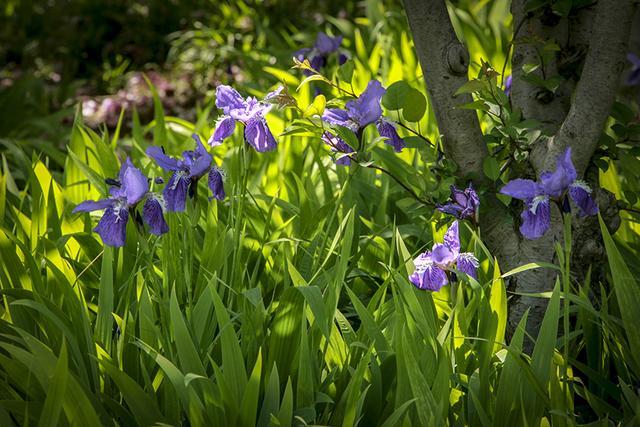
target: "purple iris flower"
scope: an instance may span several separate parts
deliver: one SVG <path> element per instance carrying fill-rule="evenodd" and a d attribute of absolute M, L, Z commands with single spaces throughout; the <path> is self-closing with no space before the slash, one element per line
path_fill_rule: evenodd
<path fill-rule="evenodd" d="M 640 58 L 636 54 L 632 53 L 628 53 L 627 56 L 628 61 L 632 64 L 631 70 L 629 75 L 626 81 L 627 85 L 631 85 L 634 86 L 640 84 Z"/>
<path fill-rule="evenodd" d="M 568 195 L 578 207 L 580 216 L 595 215 L 598 211 L 597 205 L 592 196 L 592 191 L 584 181 L 577 179 L 577 173 L 571 159 L 571 149 L 567 148 L 565 152 L 558 158 L 555 172 L 542 172 L 538 182 L 526 179 L 516 179 L 508 183 L 502 188 L 501 193 L 525 201 L 525 208 L 521 214 L 522 224 L 519 229 L 526 239 L 536 239 L 540 237 L 546 232 L 550 225 L 551 210 L 550 201 L 555 201 L 564 207 L 568 205 L 566 196 Z"/>
<path fill-rule="evenodd" d="M 380 119 L 382 115 L 381 100 L 386 91 L 382 86 L 380 82 L 376 80 L 371 80 L 368 84 L 364 92 L 357 98 L 346 103 L 346 109 L 325 109 L 322 119 L 328 123 L 338 125 L 349 128 L 356 133 L 367 125 Z"/>
<path fill-rule="evenodd" d="M 217 121 L 214 132 L 208 142 L 212 146 L 220 145 L 222 141 L 233 134 L 237 121 L 245 125 L 244 134 L 245 140 L 259 152 L 273 151 L 277 146 L 276 140 L 270 130 L 265 119 L 266 114 L 270 111 L 273 105 L 263 101 L 259 101 L 254 97 L 243 98 L 236 90 L 229 86 L 221 85 L 216 88 L 216 106 L 223 110 L 224 115 Z M 265 99 L 266 101 L 276 97 L 282 90 L 282 86 L 268 94 Z"/>
<path fill-rule="evenodd" d="M 470 183 L 468 187 L 464 190 L 460 190 L 454 185 L 450 186 L 451 192 L 450 201 L 435 206 L 440 211 L 454 216 L 459 219 L 470 219 L 477 223 L 479 207 L 480 203 L 478 195 Z"/>
<path fill-rule="evenodd" d="M 335 161 L 336 164 L 341 165 L 347 166 L 351 165 L 351 156 L 347 154 L 355 152 L 354 150 L 340 138 L 334 135 L 329 132 L 325 131 L 322 135 L 321 139 L 330 147 L 332 151 L 341 154 Z"/>
<path fill-rule="evenodd" d="M 504 87 L 504 92 L 506 96 L 509 96 L 511 91 L 512 81 L 512 75 L 510 75 L 506 77 L 504 84 L 505 88 Z"/>
<path fill-rule="evenodd" d="M 130 215 L 136 216 L 135 207 L 146 195 L 147 197 L 143 210 L 143 219 L 149 225 L 151 233 L 158 235 L 168 232 L 168 227 L 164 219 L 163 212 L 162 199 L 156 195 L 148 192 L 149 186 L 148 178 L 138 169 L 134 167 L 128 157 L 122 166 L 117 179 L 110 179 L 106 181 L 111 185 L 109 192 L 111 198 L 97 201 L 90 200 L 80 203 L 72 212 L 89 212 L 102 209 L 106 210 L 94 231 L 99 234 L 106 245 L 120 247 L 125 244 L 126 234 L 126 226 Z"/>
<path fill-rule="evenodd" d="M 215 199 L 223 199 L 225 195 L 222 183 L 222 176 L 218 167 L 212 167 L 212 157 L 207 151 L 197 134 L 191 135 L 197 144 L 195 150 L 183 151 L 183 159 L 177 159 L 167 156 L 161 147 L 149 147 L 145 153 L 154 160 L 161 168 L 174 172 L 162 192 L 169 211 L 177 212 L 185 210 L 187 195 L 194 196 L 197 186 L 198 180 L 208 172 L 208 183 Z"/>
<path fill-rule="evenodd" d="M 446 272 L 452 272 L 454 269 L 464 273 L 477 280 L 477 274 L 476 270 L 479 264 L 477 258 L 470 252 L 460 253 L 460 247 L 458 221 L 454 221 L 445 234 L 443 243 L 437 243 L 433 245 L 432 250 L 421 254 L 414 260 L 415 270 L 409 277 L 409 281 L 419 288 L 438 292 L 441 288 L 449 283 L 449 276 Z"/>
<path fill-rule="evenodd" d="M 396 152 L 400 152 L 405 146 L 404 140 L 398 134 L 394 124 L 390 121 L 382 117 L 382 108 L 380 104 L 382 97 L 386 91 L 382 86 L 380 82 L 376 80 L 371 80 L 368 84 L 364 92 L 357 98 L 346 103 L 346 109 L 326 109 L 323 114 L 322 120 L 330 124 L 346 127 L 352 131 L 357 135 L 368 125 L 375 122 L 380 136 L 386 138 L 385 143 L 392 146 Z M 340 138 L 335 136 L 340 145 L 348 145 Z"/>
<path fill-rule="evenodd" d="M 340 36 L 332 37 L 323 32 L 319 32 L 314 45 L 312 48 L 304 48 L 295 52 L 294 55 L 299 61 L 304 61 L 304 59 L 308 59 L 311 66 L 314 70 L 318 71 L 326 64 L 329 57 L 332 53 L 338 51 L 344 37 Z M 339 57 L 339 63 L 342 64 L 346 61 L 346 56 L 342 53 Z M 304 70 L 303 74 L 307 76 L 314 74 L 308 70 Z"/>

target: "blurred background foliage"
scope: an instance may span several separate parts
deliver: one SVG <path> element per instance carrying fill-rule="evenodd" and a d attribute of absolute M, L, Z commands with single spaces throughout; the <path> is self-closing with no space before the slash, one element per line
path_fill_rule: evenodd
<path fill-rule="evenodd" d="M 125 108 L 124 128 L 128 128 L 134 107 L 143 121 L 152 118 L 151 96 L 140 72 L 146 72 L 158 91 L 167 113 L 195 121 L 195 107 L 210 105 L 215 87 L 221 83 L 244 86 L 250 91 L 259 92 L 283 79 L 282 73 L 273 73 L 276 69 L 287 70 L 295 50 L 313 45 L 318 29 L 346 36 L 342 46 L 360 56 L 370 46 L 378 46 L 375 75 L 388 76 L 396 52 L 406 57 L 410 39 L 400 0 L 337 1 L 283 0 L 237 2 L 210 0 L 149 0 L 145 1 L 105 0 L 6 0 L 0 8 L 0 103 L 4 114 L 0 124 L 0 147 L 13 163 L 22 155 L 14 145 L 19 145 L 28 158 L 34 146 L 51 153 L 64 147 L 76 107 L 81 108 L 86 123 L 95 129 L 116 127 L 121 109 Z M 472 70 L 478 70 L 481 57 L 503 61 L 510 34 L 510 19 L 507 0 L 484 2 L 462 0 L 451 3 L 456 29 L 469 45 L 472 53 Z M 416 87 L 422 85 L 421 76 L 415 76 Z"/>
<path fill-rule="evenodd" d="M 116 126 L 121 107 L 125 107 L 128 120 L 135 106 L 143 120 L 152 118 L 151 95 L 139 72 L 148 72 L 168 112 L 187 119 L 194 119 L 195 105 L 210 102 L 214 87 L 220 83 L 247 82 L 254 90 L 271 85 L 278 80 L 262 70 L 265 64 L 277 65 L 286 69 L 295 50 L 313 43 L 316 28 L 332 25 L 330 19 L 343 30 L 350 27 L 350 22 L 371 14 L 381 14 L 382 2 L 361 3 L 337 1 L 289 0 L 237 2 L 210 0 L 167 1 L 163 0 L 134 1 L 118 0 L 6 0 L 0 7 L 0 103 L 4 115 L 0 123 L 0 147 L 14 163 L 22 154 L 14 146 L 19 145 L 28 156 L 34 145 L 45 151 L 51 148 L 39 143 L 45 140 L 56 149 L 62 149 L 68 137 L 75 106 L 80 105 L 87 123 L 95 128 Z"/>
<path fill-rule="evenodd" d="M 155 0 L 137 1 L 115 0 L 51 0 L 47 1 L 29 0 L 6 0 L 0 18 L 0 63 L 18 66 L 23 70 L 32 70 L 40 75 L 58 74 L 62 80 L 67 82 L 77 79 L 96 80 L 98 84 L 110 83 L 109 76 L 127 68 L 140 69 L 150 64 L 163 65 L 173 45 L 172 40 L 182 37 L 175 32 L 184 33 L 184 40 L 195 40 L 199 37 L 208 36 L 208 47 L 228 47 L 247 52 L 247 44 L 257 49 L 263 49 L 265 39 L 272 31 L 293 30 L 307 23 L 318 23 L 324 15 L 355 14 L 357 9 L 354 3 L 334 1 L 318 2 L 309 0 L 295 1 L 287 0 L 234 2 L 207 0 Z M 221 61 L 208 63 L 210 57 L 206 55 L 201 58 L 189 58 L 210 65 L 222 65 Z M 103 90 L 109 86 L 98 86 Z M 208 52 L 212 55 L 225 54 Z"/>

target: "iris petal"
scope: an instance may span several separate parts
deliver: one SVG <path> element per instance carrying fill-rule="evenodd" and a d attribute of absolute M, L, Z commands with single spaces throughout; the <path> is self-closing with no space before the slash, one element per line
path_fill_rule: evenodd
<path fill-rule="evenodd" d="M 473 253 L 466 252 L 459 255 L 457 261 L 457 270 L 467 274 L 477 280 L 477 272 L 476 270 L 479 265 L 477 258 L 475 257 Z"/>
<path fill-rule="evenodd" d="M 405 142 L 398 134 L 396 129 L 394 125 L 389 122 L 385 120 L 380 120 L 377 125 L 377 129 L 380 135 L 381 136 L 387 138 L 384 142 L 387 144 L 392 146 L 396 152 L 401 152 L 405 146 Z"/>
<path fill-rule="evenodd" d="M 338 49 L 341 43 L 343 38 L 342 36 L 332 37 L 322 32 L 319 32 L 314 47 L 324 56 L 328 55 Z"/>
<path fill-rule="evenodd" d="M 436 205 L 436 209 L 442 212 L 453 216 L 459 219 L 463 219 L 463 215 L 464 209 L 460 206 L 454 203 L 448 202 L 444 204 L 440 204 Z"/>
<path fill-rule="evenodd" d="M 185 210 L 187 194 L 190 182 L 189 178 L 182 172 L 178 171 L 173 174 L 169 180 L 163 191 L 163 195 L 166 202 L 168 210 L 174 212 L 180 212 Z"/>
<path fill-rule="evenodd" d="M 473 188 L 471 183 L 469 183 L 469 185 L 465 191 L 465 193 L 468 198 L 468 204 L 467 206 L 471 208 L 474 212 L 478 209 L 480 205 L 480 201 L 479 197 L 477 193 Z"/>
<path fill-rule="evenodd" d="M 216 106 L 224 111 L 224 113 L 228 115 L 231 110 L 238 109 L 244 109 L 246 105 L 246 101 L 236 90 L 229 86 L 225 85 L 221 85 L 216 88 Z"/>
<path fill-rule="evenodd" d="M 224 116 L 216 123 L 216 127 L 213 134 L 208 141 L 208 144 L 213 147 L 221 144 L 224 139 L 233 135 L 235 128 L 236 124 L 236 120 L 228 116 Z"/>
<path fill-rule="evenodd" d="M 277 146 L 276 142 L 264 119 L 260 118 L 254 118 L 247 123 L 244 133 L 246 141 L 250 144 L 259 152 L 265 152 L 274 150 Z"/>
<path fill-rule="evenodd" d="M 445 271 L 434 265 L 431 265 L 426 268 L 422 275 L 419 288 L 424 289 L 430 290 L 436 292 L 440 290 L 444 286 L 448 284 L 448 279 L 446 275 Z"/>
<path fill-rule="evenodd" d="M 380 82 L 376 80 L 371 80 L 363 93 L 355 100 L 347 102 L 346 107 L 350 117 L 354 121 L 362 128 L 369 124 L 378 120 L 382 114 L 382 110 L 380 103 L 382 97 L 386 91 L 382 86 Z"/>
<path fill-rule="evenodd" d="M 420 289 L 426 289 L 434 291 L 438 291 L 443 286 L 447 284 L 448 280 L 445 272 L 441 269 L 433 264 L 432 256 L 432 252 L 426 252 L 421 254 L 414 260 L 415 270 L 409 278 L 410 282 Z"/>
<path fill-rule="evenodd" d="M 205 148 L 200 138 L 197 134 L 193 134 L 193 138 L 195 139 L 196 143 L 196 148 L 194 152 L 193 162 L 192 163 L 189 170 L 190 177 L 198 178 L 202 176 L 208 170 L 211 165 L 212 157 Z"/>
<path fill-rule="evenodd" d="M 629 74 L 629 75 L 626 80 L 626 84 L 632 86 L 638 85 L 640 82 L 640 67 L 636 66 L 634 66 Z"/>
<path fill-rule="evenodd" d="M 263 99 L 263 100 L 268 102 L 273 100 L 280 96 L 285 90 L 285 88 L 283 85 L 279 85 L 277 88 L 272 91 L 267 93 Z M 286 91 L 285 94 L 286 96 Z"/>
<path fill-rule="evenodd" d="M 326 63 L 326 57 L 323 55 L 312 55 L 310 59 L 310 65 L 314 70 L 319 71 Z M 307 71 L 311 71 L 309 70 L 304 70 Z"/>
<path fill-rule="evenodd" d="M 299 60 L 299 61 L 303 61 L 312 50 L 311 48 L 303 48 L 298 50 L 293 53 L 293 57 Z"/>
<path fill-rule="evenodd" d="M 149 197 L 143 207 L 142 217 L 149 227 L 149 232 L 156 235 L 161 235 L 168 232 L 169 228 L 165 220 L 161 203 L 156 197 Z"/>
<path fill-rule="evenodd" d="M 147 148 L 146 153 L 151 158 L 163 169 L 167 170 L 174 171 L 178 170 L 180 166 L 179 161 L 166 155 L 163 150 L 159 147 L 152 146 L 152 147 Z"/>
<path fill-rule="evenodd" d="M 627 56 L 628 61 L 631 62 L 634 67 L 640 67 L 640 57 L 639 57 L 634 53 L 628 53 Z"/>
<path fill-rule="evenodd" d="M 433 263 L 431 251 L 427 251 L 419 255 L 414 260 L 414 264 L 417 270 L 421 272 L 429 265 Z"/>
<path fill-rule="evenodd" d="M 121 166 L 118 177 L 119 182 L 123 182 L 125 177 L 125 173 L 131 168 L 135 167 L 129 157 L 127 157 Z"/>
<path fill-rule="evenodd" d="M 546 172 L 540 175 L 540 180 L 545 194 L 546 194 L 552 197 L 560 197 L 577 178 L 577 172 L 571 160 L 571 148 L 567 148 L 563 154 L 557 158 L 556 169 L 553 173 Z"/>
<path fill-rule="evenodd" d="M 323 112 L 322 120 L 330 124 L 338 125 L 346 127 L 349 127 L 350 121 L 349 115 L 346 110 L 340 109 L 334 109 L 328 108 L 330 109 L 325 109 L 324 114 Z"/>
<path fill-rule="evenodd" d="M 257 100 L 255 97 L 249 97 L 243 107 L 238 109 L 231 109 L 224 113 L 228 114 L 232 118 L 246 124 L 253 119 L 263 118 L 273 108 L 273 104 L 266 104 Z"/>
<path fill-rule="evenodd" d="M 122 189 L 127 201 L 128 205 L 133 206 L 141 200 L 147 192 L 149 188 L 149 183 L 147 177 L 143 175 L 141 171 L 134 167 L 129 167 L 124 174 L 124 177 L 122 181 Z"/>
<path fill-rule="evenodd" d="M 444 244 L 448 246 L 454 255 L 455 259 L 459 253 L 460 249 L 459 232 L 459 225 L 458 221 L 454 221 L 445 234 L 444 239 Z"/>
<path fill-rule="evenodd" d="M 223 179 L 222 174 L 220 170 L 214 167 L 210 171 L 208 177 L 208 185 L 213 194 L 213 198 L 219 200 L 223 200 L 226 196 L 223 184 Z"/>
<path fill-rule="evenodd" d="M 525 238 L 532 240 L 539 238 L 545 233 L 550 226 L 550 203 L 548 198 L 535 203 L 532 201 L 528 202 L 526 207 L 521 214 L 522 223 L 520 227 L 520 231 Z"/>
<path fill-rule="evenodd" d="M 534 181 L 526 179 L 516 179 L 507 183 L 500 191 L 500 193 L 510 196 L 514 198 L 523 200 L 532 199 L 537 196 L 541 194 L 542 191 L 539 185 Z"/>
<path fill-rule="evenodd" d="M 569 187 L 569 194 L 571 198 L 580 210 L 580 216 L 595 215 L 598 211 L 598 207 L 592 195 L 591 189 L 584 183 L 580 181 L 577 181 Z"/>
<path fill-rule="evenodd" d="M 480 203 L 479 198 L 476 192 L 470 183 L 469 186 L 463 191 L 459 189 L 454 185 L 450 186 L 451 192 L 450 201 L 444 204 L 436 205 L 436 208 L 442 212 L 452 215 L 458 219 L 475 218 Z"/>
<path fill-rule="evenodd" d="M 118 247 L 124 246 L 126 238 L 126 227 L 129 215 L 127 209 L 123 207 L 113 206 L 109 206 L 105 211 L 101 219 L 95 228 L 94 231 L 100 235 L 104 243 L 109 246 Z"/>
<path fill-rule="evenodd" d="M 630 73 L 626 81 L 627 85 L 638 85 L 640 82 L 640 58 L 636 54 L 632 53 L 627 53 L 627 59 L 631 62 L 632 66 Z"/>
<path fill-rule="evenodd" d="M 457 255 L 448 245 L 444 244 L 435 244 L 432 249 L 432 259 L 434 263 L 440 266 L 447 267 L 452 264 L 455 260 Z"/>
<path fill-rule="evenodd" d="M 454 185 L 453 184 L 450 188 L 452 200 L 459 204 L 461 206 L 466 207 L 466 206 L 468 202 L 468 198 L 466 192 L 459 189 Z"/>
<path fill-rule="evenodd" d="M 329 145 L 334 153 L 335 152 L 345 154 L 352 153 L 355 151 L 339 137 L 330 133 L 325 131 L 321 138 L 325 144 Z M 335 163 L 339 165 L 348 166 L 351 164 L 351 156 L 342 156 L 335 160 Z"/>
<path fill-rule="evenodd" d="M 105 199 L 97 201 L 89 200 L 83 202 L 79 204 L 73 209 L 72 213 L 83 212 L 88 212 L 105 209 L 114 204 L 114 199 Z"/>
<path fill-rule="evenodd" d="M 506 77 L 504 84 L 504 92 L 506 96 L 509 96 L 511 91 L 512 83 L 512 75 L 510 75 Z"/>

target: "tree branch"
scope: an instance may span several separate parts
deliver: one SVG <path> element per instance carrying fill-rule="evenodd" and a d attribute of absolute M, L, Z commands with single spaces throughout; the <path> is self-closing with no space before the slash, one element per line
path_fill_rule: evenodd
<path fill-rule="evenodd" d="M 550 11 L 544 14 L 539 11 L 535 14 L 526 11 L 527 0 L 511 0 L 511 10 L 514 22 L 522 24 L 519 35 L 514 33 L 513 37 L 512 72 L 513 77 L 510 96 L 513 106 L 521 110 L 524 118 L 539 120 L 545 133 L 554 134 L 558 131 L 570 107 L 571 94 L 574 88 L 573 81 L 565 80 L 561 86 L 553 93 L 546 89 L 523 78 L 525 74 L 522 66 L 526 64 L 540 64 L 533 74 L 541 79 L 559 74 L 557 58 L 549 59 L 545 64 L 541 64 L 540 53 L 544 41 L 554 41 L 559 45 L 564 47 L 567 37 L 568 28 L 566 19 L 562 19 Z M 551 14 L 551 19 L 545 17 Z"/>
<path fill-rule="evenodd" d="M 583 174 L 594 152 L 615 98 L 621 73 L 625 66 L 625 59 L 631 24 L 634 14 L 635 5 L 633 0 L 599 0 L 592 32 L 591 41 L 580 80 L 576 88 L 573 102 L 569 112 L 556 135 L 545 144 L 537 147 L 532 154 L 532 163 L 537 172 L 554 169 L 557 157 L 568 147 L 572 148 L 573 161 L 579 174 Z"/>
<path fill-rule="evenodd" d="M 487 151 L 475 111 L 459 109 L 454 107 L 473 101 L 469 93 L 453 97 L 455 91 L 468 81 L 467 75 L 469 59 L 469 53 L 456 37 L 444 0 L 404 0 L 405 9 L 429 96 L 435 113 L 445 152 L 457 165 L 459 176 L 471 175 L 475 180 L 482 180 L 484 176 L 482 167 Z"/>

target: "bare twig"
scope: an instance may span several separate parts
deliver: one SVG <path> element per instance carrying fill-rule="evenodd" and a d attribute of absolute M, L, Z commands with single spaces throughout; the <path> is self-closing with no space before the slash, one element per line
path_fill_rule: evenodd
<path fill-rule="evenodd" d="M 407 130 L 416 136 L 417 136 L 422 139 L 433 147 L 435 148 L 436 144 L 420 133 L 401 122 L 398 122 L 398 125 Z"/>
<path fill-rule="evenodd" d="M 422 198 L 412 189 L 389 171 L 377 165 L 370 164 L 365 167 L 377 170 L 385 174 L 393 179 L 397 183 L 406 191 L 417 201 L 427 206 L 433 207 L 435 205 L 432 201 Z"/>
<path fill-rule="evenodd" d="M 623 207 L 618 207 L 619 210 L 622 210 L 634 213 L 640 214 L 640 209 L 629 206 L 621 206 Z"/>
<path fill-rule="evenodd" d="M 507 53 L 503 65 L 501 73 L 501 86 L 504 85 L 504 76 L 509 59 L 511 55 L 514 43 L 522 27 L 528 18 L 525 15 L 520 21 L 515 30 L 511 40 L 507 48 Z"/>

